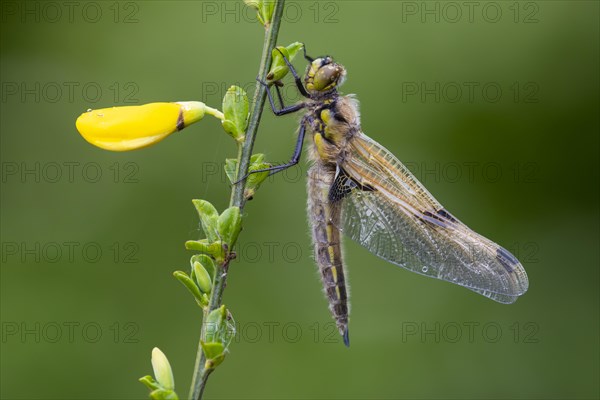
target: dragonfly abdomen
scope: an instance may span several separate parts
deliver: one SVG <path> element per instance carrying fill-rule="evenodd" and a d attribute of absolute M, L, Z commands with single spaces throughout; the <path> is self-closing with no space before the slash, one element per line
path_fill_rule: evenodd
<path fill-rule="evenodd" d="M 340 218 L 340 209 L 328 201 L 329 191 L 334 178 L 334 171 L 331 171 L 326 167 L 318 163 L 310 169 L 308 176 L 308 214 L 311 221 L 315 258 L 319 269 L 323 287 L 329 303 L 329 308 L 346 345 L 349 346 L 348 325 L 348 295 L 345 280 L 345 274 L 342 255 L 340 232 L 333 223 Z"/>

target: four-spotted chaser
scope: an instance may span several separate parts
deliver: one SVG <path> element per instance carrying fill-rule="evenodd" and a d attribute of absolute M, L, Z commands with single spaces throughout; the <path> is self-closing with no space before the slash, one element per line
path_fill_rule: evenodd
<path fill-rule="evenodd" d="M 393 154 L 362 132 L 357 100 L 351 95 L 341 95 L 338 91 L 346 76 L 345 68 L 328 56 L 312 59 L 304 51 L 304 56 L 309 63 L 303 82 L 288 59 L 284 58 L 305 101 L 285 107 L 278 86 L 275 84 L 281 108 L 277 109 L 267 83 L 258 81 L 266 87 L 270 106 L 277 117 L 304 109 L 293 157 L 288 163 L 253 172 L 269 171 L 272 175 L 298 163 L 307 130 L 311 135 L 310 157 L 313 163 L 308 173 L 308 216 L 311 224 L 315 255 L 330 309 L 345 344 L 349 347 L 348 320 L 348 294 L 345 282 L 345 267 L 342 255 L 340 231 L 379 257 L 417 273 L 455 283 L 501 303 L 512 303 L 528 290 L 528 278 L 522 265 L 509 251 L 470 229 L 446 210 Z"/>

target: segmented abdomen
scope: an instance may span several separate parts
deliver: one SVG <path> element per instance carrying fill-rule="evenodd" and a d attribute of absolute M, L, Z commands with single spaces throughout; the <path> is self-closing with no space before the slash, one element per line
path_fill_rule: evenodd
<path fill-rule="evenodd" d="M 328 200 L 329 191 L 334 179 L 335 169 L 317 162 L 308 172 L 308 214 L 312 228 L 312 236 L 316 261 L 319 268 L 324 290 L 329 302 L 329 307 L 339 330 L 344 339 L 344 343 L 349 347 L 348 322 L 348 297 L 345 283 L 340 236 L 340 232 L 333 223 L 340 219 L 340 207 L 331 204 Z"/>

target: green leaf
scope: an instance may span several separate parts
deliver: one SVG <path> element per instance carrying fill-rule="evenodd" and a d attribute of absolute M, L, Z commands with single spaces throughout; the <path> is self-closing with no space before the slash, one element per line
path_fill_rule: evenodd
<path fill-rule="evenodd" d="M 207 243 L 209 242 L 205 239 L 197 241 L 190 240 L 185 242 L 186 249 L 198 251 L 202 253 L 210 256 L 216 260 L 217 264 L 222 264 L 225 257 L 225 253 L 223 247 L 223 241 L 218 241 L 211 243 Z"/>
<path fill-rule="evenodd" d="M 190 250 L 194 250 L 201 251 L 204 253 L 210 253 L 212 244 L 210 243 L 209 243 L 208 239 L 203 239 L 199 240 L 189 240 L 185 242 L 185 245 L 186 249 Z M 193 268 L 193 263 L 192 266 Z"/>
<path fill-rule="evenodd" d="M 238 163 L 237 159 L 226 159 L 224 168 L 226 174 L 228 178 L 232 184 L 237 181 L 237 167 Z"/>
<path fill-rule="evenodd" d="M 269 25 L 272 19 L 275 4 L 275 0 L 244 0 L 245 4 L 257 10 L 257 14 L 258 20 L 266 27 Z"/>
<path fill-rule="evenodd" d="M 226 93 L 223 100 L 223 110 L 225 118 L 222 124 L 225 131 L 232 135 L 236 141 L 241 142 L 243 141 L 248 122 L 249 112 L 249 102 L 245 91 L 241 88 L 237 86 L 231 86 Z"/>
<path fill-rule="evenodd" d="M 224 304 L 221 307 L 210 312 L 205 321 L 206 326 L 205 335 L 205 342 L 214 342 L 219 341 L 223 334 L 227 333 L 222 331 L 224 326 L 227 327 L 222 323 L 226 320 L 227 312 Z"/>
<path fill-rule="evenodd" d="M 138 380 L 152 390 L 150 394 L 150 399 L 161 400 L 178 400 L 178 396 L 173 390 L 165 389 L 157 382 L 151 376 L 147 375 Z"/>
<path fill-rule="evenodd" d="M 219 215 L 217 211 L 213 205 L 209 202 L 204 200 L 194 199 L 192 201 L 195 207 L 198 212 L 203 230 L 207 238 L 211 242 L 216 242 L 219 238 L 217 234 L 217 222 Z"/>
<path fill-rule="evenodd" d="M 225 326 L 221 330 L 221 344 L 222 342 L 227 350 L 231 342 L 234 338 L 236 334 L 236 327 L 235 322 L 232 315 L 228 309 L 227 314 L 225 318 Z"/>
<path fill-rule="evenodd" d="M 261 153 L 256 153 L 252 155 L 251 154 L 250 163 L 253 164 L 257 163 L 261 163 L 264 161 L 265 155 Z"/>
<path fill-rule="evenodd" d="M 264 25 L 269 25 L 272 20 L 272 16 L 274 11 L 275 1 L 276 0 L 262 0 L 262 5 L 261 10 L 262 18 L 264 22 Z"/>
<path fill-rule="evenodd" d="M 245 198 L 249 199 L 253 197 L 260 186 L 269 175 L 269 172 L 262 172 L 258 173 L 252 173 L 248 175 L 245 184 Z M 261 153 L 252 154 L 250 161 L 249 172 L 268 168 L 272 166 L 271 164 L 263 162 L 265 156 Z M 225 168 L 224 166 L 225 172 L 232 184 L 237 181 L 237 173 L 238 163 L 237 159 L 226 159 Z"/>
<path fill-rule="evenodd" d="M 145 376 L 140 378 L 139 381 L 140 382 L 147 386 L 149 389 L 154 390 L 159 389 L 160 385 L 156 382 L 152 376 L 148 375 Z"/>
<path fill-rule="evenodd" d="M 190 292 L 195 298 L 197 303 L 202 307 L 208 306 L 208 303 L 203 296 L 195 282 L 183 271 L 173 271 L 173 276 L 183 284 Z"/>
<path fill-rule="evenodd" d="M 214 359 L 224 354 L 225 348 L 223 344 L 219 342 L 201 342 L 201 345 L 206 358 L 209 359 Z"/>
<path fill-rule="evenodd" d="M 225 131 L 234 137 L 234 139 L 238 140 L 238 135 L 237 133 L 238 129 L 234 122 L 226 119 L 222 121 L 222 126 Z"/>
<path fill-rule="evenodd" d="M 179 400 L 178 396 L 177 395 L 174 391 L 170 390 L 162 389 L 158 389 L 153 391 L 150 393 L 150 398 L 154 400 Z"/>
<path fill-rule="evenodd" d="M 281 80 L 289 73 L 289 69 L 286 64 L 283 57 L 284 55 L 291 64 L 291 62 L 302 48 L 303 44 L 299 42 L 295 42 L 286 47 L 279 46 L 272 50 L 272 63 L 271 68 L 267 76 L 267 82 L 270 83 Z"/>
<path fill-rule="evenodd" d="M 259 172 L 250 174 L 247 180 L 247 188 L 251 188 L 257 190 L 260 185 L 270 176 L 268 171 L 263 172 Z M 250 166 L 249 170 L 250 172 L 258 170 L 266 169 L 271 167 L 272 165 L 268 163 L 255 163 Z"/>
<path fill-rule="evenodd" d="M 241 230 L 241 223 L 242 219 L 240 209 L 239 207 L 231 207 L 227 209 L 219 216 L 217 224 L 219 234 L 223 242 L 227 244 L 229 249 L 233 248 L 234 245 Z"/>
<path fill-rule="evenodd" d="M 252 173 L 248 176 L 244 195 L 246 199 L 250 199 L 253 197 L 260 186 L 269 176 L 269 172 L 260 172 L 256 173 Z M 251 164 L 249 168 L 249 172 L 269 168 L 273 165 L 264 162 L 264 154 L 257 153 L 251 157 Z"/>
<path fill-rule="evenodd" d="M 226 353 L 223 344 L 216 342 L 212 342 L 206 343 L 201 341 L 201 345 L 206 358 L 205 369 L 213 369 L 222 363 L 225 357 Z"/>
<path fill-rule="evenodd" d="M 205 356 L 207 360 L 205 367 L 211 369 L 215 367 L 221 363 L 227 353 L 227 349 L 232 340 L 235 335 L 235 324 L 231 314 L 223 304 L 221 307 L 210 312 L 206 318 L 205 325 L 204 337 L 201 341 L 201 345 Z"/>
<path fill-rule="evenodd" d="M 203 293 L 208 294 L 211 292 L 212 285 L 210 275 L 200 262 L 194 262 L 194 272 L 195 278 L 199 288 Z"/>
<path fill-rule="evenodd" d="M 237 175 L 238 159 L 226 159 L 224 169 L 227 176 L 231 183 L 237 182 Z M 251 156 L 250 160 L 249 171 L 252 171 L 257 169 L 266 168 L 270 167 L 271 165 L 263 162 L 265 155 L 261 153 L 256 153 Z M 248 178 L 248 182 L 252 176 L 251 174 Z"/>

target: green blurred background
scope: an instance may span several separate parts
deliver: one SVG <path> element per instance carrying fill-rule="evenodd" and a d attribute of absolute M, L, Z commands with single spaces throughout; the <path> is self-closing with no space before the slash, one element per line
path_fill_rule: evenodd
<path fill-rule="evenodd" d="M 530 277 L 530 291 L 512 306 L 500 305 L 457 286 L 413 274 L 382 261 L 354 243 L 345 242 L 352 294 L 351 349 L 346 349 L 333 329 L 311 253 L 305 210 L 305 165 L 266 183 L 245 210 L 245 226 L 238 250 L 241 258 L 232 265 L 225 300 L 239 324 L 239 336 L 225 362 L 211 378 L 205 397 L 217 399 L 595 398 L 599 396 L 598 193 L 599 171 L 599 3 L 594 1 L 475 2 L 327 1 L 290 1 L 278 42 L 303 41 L 311 55 L 331 54 L 349 70 L 344 92 L 359 95 L 365 131 L 404 161 L 448 209 L 475 230 L 507 247 L 521 259 Z M 176 269 L 188 270 L 190 253 L 182 247 L 185 240 L 201 237 L 191 198 L 207 199 L 221 209 L 227 205 L 230 188 L 221 172 L 223 159 L 235 156 L 235 146 L 214 119 L 207 119 L 151 148 L 128 153 L 108 153 L 86 143 L 75 130 L 75 118 L 86 109 L 158 101 L 201 100 L 218 107 L 228 85 L 239 84 L 252 94 L 264 32 L 240 2 L 149 1 L 145 2 L 1 2 L 1 157 L 2 163 L 1 398 L 143 399 L 148 392 L 136 379 L 151 372 L 150 350 L 158 345 L 172 361 L 178 394 L 185 398 L 190 383 L 201 316 L 191 297 L 170 274 Z M 285 161 L 292 152 L 297 117 L 277 118 L 265 112 L 255 149 L 272 161 Z M 291 90 L 285 94 L 290 102 L 298 99 Z"/>

